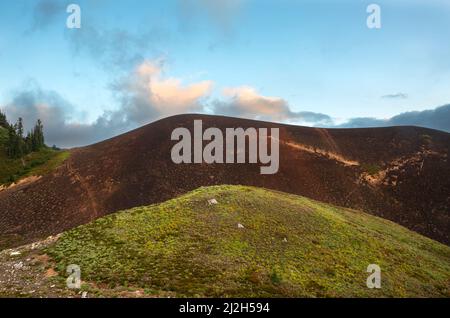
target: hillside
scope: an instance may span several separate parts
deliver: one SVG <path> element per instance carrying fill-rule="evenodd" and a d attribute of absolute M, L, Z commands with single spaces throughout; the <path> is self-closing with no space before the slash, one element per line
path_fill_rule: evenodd
<path fill-rule="evenodd" d="M 158 121 L 112 139 L 86 147 L 72 149 L 70 158 L 60 167 L 53 172 L 36 181 L 0 192 L 0 242 L 4 247 L 33 241 L 92 221 L 107 214 L 121 210 L 166 201 L 202 186 L 227 184 L 256 186 L 297 194 L 323 202 L 364 211 L 394 221 L 415 231 L 445 243 L 449 244 L 450 178 L 450 134 L 417 127 L 398 127 L 359 129 L 318 129 L 217 116 L 197 115 L 180 115 Z M 185 127 L 192 131 L 194 119 L 202 119 L 204 128 L 217 127 L 223 131 L 228 127 L 280 127 L 280 171 L 274 175 L 260 175 L 260 165 L 238 164 L 186 164 L 178 165 L 172 162 L 170 155 L 171 149 L 175 142 L 169 139 L 174 128 Z"/>
<path fill-rule="evenodd" d="M 11 159 L 6 156 L 6 141 L 8 137 L 7 129 L 0 127 L 0 187 L 9 185 L 27 177 L 34 176 L 41 176 L 50 172 L 61 164 L 68 156 L 68 152 L 62 151 L 57 151 L 47 147 L 35 152 L 29 154 L 19 159 Z"/>
<path fill-rule="evenodd" d="M 82 290 L 88 292 L 89 297 L 110 296 L 145 297 L 406 297 L 450 297 L 450 248 L 406 229 L 394 223 L 361 212 L 328 205 L 302 197 L 258 188 L 238 186 L 216 186 L 199 189 L 164 203 L 120 212 L 66 232 L 57 241 L 44 248 L 38 248 L 28 252 L 23 251 L 20 259 L 15 258 L 10 267 L 22 260 L 24 270 L 13 275 L 28 275 L 28 282 L 1 289 L 0 294 L 15 293 L 22 296 L 32 289 L 34 296 L 60 296 L 69 293 L 64 287 L 67 265 L 76 263 L 81 268 L 83 284 Z M 379 264 L 382 272 L 381 289 L 370 289 L 366 287 L 368 264 Z M 208 204 L 208 200 L 215 198 L 218 204 Z M 6 263 L 3 259 L 1 270 L 6 272 Z M 48 274 L 31 274 L 35 271 Z M 35 260 L 45 261 L 45 266 Z"/>

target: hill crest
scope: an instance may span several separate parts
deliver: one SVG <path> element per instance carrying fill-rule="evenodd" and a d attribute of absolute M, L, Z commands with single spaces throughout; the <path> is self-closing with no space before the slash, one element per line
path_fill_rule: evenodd
<path fill-rule="evenodd" d="M 226 117 L 190 114 L 166 118 L 119 136 L 87 147 L 72 149 L 70 158 L 59 168 L 35 182 L 0 192 L 0 230 L 4 246 L 30 241 L 86 223 L 104 215 L 125 209 L 164 201 L 188 192 L 202 186 L 228 184 L 258 186 L 301 195 L 320 201 L 361 210 L 392 220 L 413 230 L 445 243 L 449 242 L 448 231 L 450 203 L 448 197 L 450 190 L 450 167 L 449 160 L 450 134 L 423 128 L 408 127 L 352 129 L 332 129 L 310 128 Z M 193 119 L 201 119 L 205 127 L 216 127 L 223 130 L 228 127 L 280 128 L 280 169 L 276 175 L 260 176 L 258 165 L 228 164 L 176 165 L 170 159 L 170 149 L 176 143 L 170 140 L 171 131 L 179 126 L 192 129 Z"/>
<path fill-rule="evenodd" d="M 330 297 L 447 297 L 448 292 L 450 248 L 406 229 L 394 223 L 359 211 L 336 207 L 299 196 L 260 188 L 227 185 L 200 188 L 174 199 L 162 203 L 119 212 L 74 229 L 41 243 L 35 243 L 36 248 L 30 254 L 24 247 L 14 251 L 24 254 L 22 262 L 28 267 L 28 259 L 45 260 L 52 273 L 65 277 L 68 264 L 77 264 L 81 268 L 84 282 L 81 288 L 92 297 Z M 52 281 L 41 280 L 37 294 L 55 294 L 59 289 L 64 296 L 68 291 L 64 287 L 65 279 L 59 280 L 54 277 Z M 381 269 L 381 289 L 367 289 L 368 268 L 372 263 Z M 37 272 L 33 277 L 41 277 Z"/>

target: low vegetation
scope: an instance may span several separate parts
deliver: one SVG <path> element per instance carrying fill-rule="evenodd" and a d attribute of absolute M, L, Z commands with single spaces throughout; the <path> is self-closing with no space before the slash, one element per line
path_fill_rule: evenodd
<path fill-rule="evenodd" d="M 382 169 L 378 164 L 364 163 L 362 165 L 361 163 L 361 168 L 370 175 L 374 176 L 375 175 L 379 173 Z"/>
<path fill-rule="evenodd" d="M 120 290 L 141 291 L 148 296 L 213 297 L 450 297 L 450 248 L 393 223 L 358 211 L 336 207 L 297 196 L 258 188 L 239 186 L 216 186 L 200 189 L 161 204 L 136 208 L 111 215 L 64 233 L 60 239 L 45 251 L 56 263 L 56 270 L 65 278 L 68 264 L 79 264 L 82 273 L 83 287 L 90 295 L 105 296 Z M 382 271 L 382 289 L 368 289 L 365 283 L 369 275 L 366 271 L 369 264 L 378 264 Z M 207 203 L 214 198 L 218 204 Z"/>
<path fill-rule="evenodd" d="M 39 176 L 44 175 L 52 171 L 62 163 L 69 155 L 69 151 L 62 151 L 47 147 L 42 147 L 38 150 L 27 154 L 19 158 L 12 158 L 7 155 L 6 142 L 8 138 L 8 131 L 4 128 L 0 127 L 0 185 L 8 185 L 16 182 L 23 178 L 30 176 Z"/>
<path fill-rule="evenodd" d="M 43 125 L 40 119 L 38 119 L 33 129 L 24 136 L 24 126 L 23 119 L 19 117 L 15 124 L 10 124 L 7 119 L 5 114 L 0 111 L 0 128 L 6 130 L 6 137 L 2 140 L 5 150 L 6 155 L 10 158 L 20 158 L 32 152 L 36 152 L 46 147 L 44 137 Z M 2 134 L 5 134 L 3 131 Z"/>

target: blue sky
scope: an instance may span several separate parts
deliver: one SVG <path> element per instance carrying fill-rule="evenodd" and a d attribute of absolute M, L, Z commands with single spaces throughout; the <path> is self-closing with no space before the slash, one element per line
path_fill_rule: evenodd
<path fill-rule="evenodd" d="M 87 143 L 108 137 L 108 133 L 117 133 L 174 113 L 200 111 L 311 125 L 335 126 L 362 117 L 385 122 L 400 113 L 432 109 L 450 103 L 450 2 L 445 0 L 411 1 L 401 0 L 375 1 L 227 0 L 172 0 L 167 1 L 107 0 L 64 1 L 58 0 L 0 1 L 0 105 L 10 117 L 23 116 L 31 122 L 39 115 L 59 124 L 47 123 L 51 141 L 69 146 Z M 66 29 L 66 5 L 76 2 L 81 8 L 81 29 Z M 381 8 L 382 29 L 368 29 L 366 6 L 376 2 Z M 61 129 L 66 129 L 74 138 L 51 136 Z M 92 135 L 88 138 L 74 128 L 81 129 Z"/>

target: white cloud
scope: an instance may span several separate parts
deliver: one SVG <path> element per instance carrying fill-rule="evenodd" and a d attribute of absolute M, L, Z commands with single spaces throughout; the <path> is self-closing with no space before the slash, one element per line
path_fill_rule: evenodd
<path fill-rule="evenodd" d="M 286 100 L 278 97 L 272 97 L 260 95 L 254 88 L 247 86 L 239 86 L 241 87 L 226 88 L 222 91 L 226 101 L 216 101 L 214 104 L 214 113 L 261 120 L 284 122 L 290 122 L 315 124 L 327 124 L 331 123 L 331 118 L 326 115 L 318 113 L 305 111 L 297 112 L 293 111 Z"/>
<path fill-rule="evenodd" d="M 213 81 L 202 81 L 184 85 L 180 79 L 171 77 L 165 79 L 162 75 L 163 61 L 158 60 L 156 61 L 146 61 L 141 64 L 129 75 L 115 83 L 112 87 L 121 101 L 121 111 L 124 112 L 129 120 L 141 124 L 159 118 L 172 115 L 191 112 L 203 111 L 203 103 L 205 99 L 209 97 L 213 85 Z"/>

